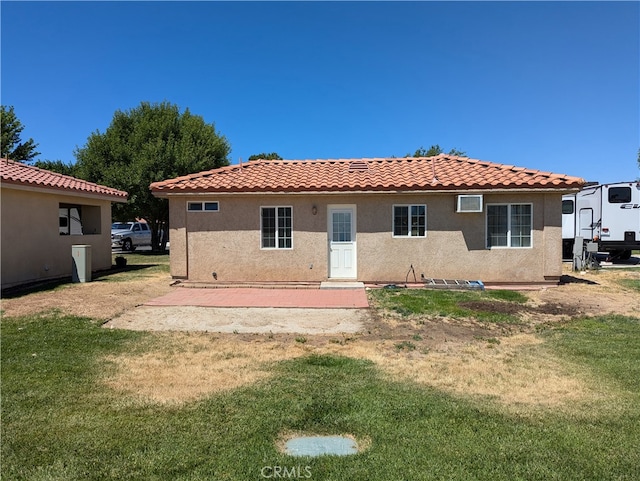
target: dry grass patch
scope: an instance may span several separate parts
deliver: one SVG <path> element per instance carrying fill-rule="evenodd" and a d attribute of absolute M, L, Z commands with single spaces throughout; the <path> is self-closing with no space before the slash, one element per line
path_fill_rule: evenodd
<path fill-rule="evenodd" d="M 594 390 L 564 363 L 545 350 L 541 340 L 533 334 L 521 334 L 501 339 L 499 344 L 480 340 L 463 343 L 451 342 L 427 353 L 421 351 L 399 352 L 392 341 L 371 341 L 357 340 L 342 345 L 326 341 L 303 344 L 289 338 L 281 340 L 260 336 L 244 339 L 234 335 L 188 334 L 167 333 L 157 335 L 158 344 L 143 354 L 108 357 L 117 368 L 105 382 L 111 388 L 146 402 L 161 403 L 181 403 L 193 401 L 213 393 L 236 388 L 268 378 L 271 374 L 270 365 L 275 362 L 311 354 L 331 354 L 370 360 L 392 379 L 419 383 L 459 395 L 488 397 L 513 410 L 537 408 L 575 409 L 580 405 L 600 399 L 604 395 Z"/>
<path fill-rule="evenodd" d="M 141 354 L 132 354 L 107 357 L 107 361 L 114 364 L 116 369 L 104 382 L 112 389 L 139 399 L 144 402 L 178 404 L 196 400 L 212 393 L 232 389 L 264 379 L 270 375 L 268 367 L 270 363 L 301 356 L 307 353 L 308 349 L 298 344 L 284 346 L 277 342 L 267 340 L 241 341 L 229 336 L 220 337 L 204 334 L 184 334 L 172 333 L 155 335 L 157 344 L 151 349 Z"/>
<path fill-rule="evenodd" d="M 501 404 L 515 409 L 519 407 L 568 408 L 587 401 L 592 401 L 601 396 L 595 392 L 560 360 L 545 350 L 540 339 L 533 334 L 520 334 L 512 337 L 502 338 L 500 344 L 488 343 L 482 340 L 464 344 L 451 343 L 446 350 L 422 354 L 418 353 L 409 355 L 399 354 L 393 357 L 385 356 L 373 360 L 386 372 L 391 375 L 460 395 L 475 396 L 487 396 L 493 398 Z"/>
<path fill-rule="evenodd" d="M 137 278 L 115 282 L 111 282 L 102 278 L 89 283 L 65 284 L 54 289 L 30 293 L 17 297 L 2 300 L 3 316 L 19 316 L 34 315 L 44 311 L 58 310 L 66 314 L 105 320 L 116 316 L 145 302 L 149 299 L 163 295 L 170 292 L 171 277 L 166 273 L 159 272 L 148 275 L 141 279 Z"/>

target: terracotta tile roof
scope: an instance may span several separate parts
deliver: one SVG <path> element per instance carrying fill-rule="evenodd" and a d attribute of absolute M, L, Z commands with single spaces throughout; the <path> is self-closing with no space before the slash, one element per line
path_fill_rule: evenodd
<path fill-rule="evenodd" d="M 442 154 L 434 157 L 315 160 L 258 160 L 238 165 L 228 166 L 151 184 L 151 190 L 158 195 L 198 192 L 319 192 L 364 191 L 460 190 L 505 189 L 569 189 L 581 187 L 585 181 L 581 178 Z"/>
<path fill-rule="evenodd" d="M 22 163 L 6 159 L 0 159 L 0 180 L 3 185 L 9 184 L 37 188 L 58 190 L 64 192 L 72 192 L 104 197 L 111 197 L 115 201 L 126 201 L 128 193 L 123 191 L 46 170 Z"/>

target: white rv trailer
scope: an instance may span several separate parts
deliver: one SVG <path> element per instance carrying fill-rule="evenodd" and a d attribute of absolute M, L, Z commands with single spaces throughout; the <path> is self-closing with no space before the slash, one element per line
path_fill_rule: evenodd
<path fill-rule="evenodd" d="M 601 185 L 588 184 L 577 194 L 563 195 L 562 210 L 563 258 L 572 258 L 574 241 L 575 237 L 581 237 L 586 242 L 597 241 L 599 251 L 610 253 L 611 257 L 624 259 L 628 259 L 631 255 L 632 250 L 640 249 L 640 182 L 621 182 Z"/>

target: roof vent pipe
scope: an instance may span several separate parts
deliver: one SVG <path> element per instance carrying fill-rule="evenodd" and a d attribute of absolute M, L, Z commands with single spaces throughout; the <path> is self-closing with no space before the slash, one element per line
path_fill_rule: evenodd
<path fill-rule="evenodd" d="M 430 183 L 435 184 L 439 182 L 439 180 L 437 177 L 435 167 L 435 158 L 433 157 L 432 156 L 431 160 L 433 176 L 432 182 Z"/>

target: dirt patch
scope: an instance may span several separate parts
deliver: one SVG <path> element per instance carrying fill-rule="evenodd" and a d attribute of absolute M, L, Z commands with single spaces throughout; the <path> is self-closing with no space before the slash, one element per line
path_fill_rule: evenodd
<path fill-rule="evenodd" d="M 230 333 L 300 333 L 312 335 L 334 333 L 357 333 L 363 329 L 363 321 L 367 318 L 368 311 L 360 309 L 313 309 L 291 308 L 226 308 L 187 306 L 178 307 L 174 306 L 159 307 L 155 306 L 142 306 L 114 318 L 105 324 L 105 327 L 138 330 L 165 331 L 192 331 Z"/>
<path fill-rule="evenodd" d="M 543 314 L 555 316 L 567 316 L 572 317 L 581 313 L 576 306 L 547 302 L 543 304 L 535 306 L 524 304 L 496 301 L 465 301 L 458 304 L 460 306 L 475 311 L 506 314 L 513 315 L 525 313 L 530 314 Z"/>
<path fill-rule="evenodd" d="M 611 314 L 616 314 L 632 316 L 640 316 L 640 293 L 623 285 L 622 282 L 626 279 L 640 280 L 640 271 L 635 269 L 606 269 L 590 271 L 583 273 L 572 273 L 569 268 L 565 267 L 566 274 L 563 278 L 565 283 L 558 287 L 545 289 L 528 293 L 531 305 L 538 306 L 549 304 L 561 306 L 565 309 L 574 309 L 577 315 L 584 315 L 593 316 Z"/>

